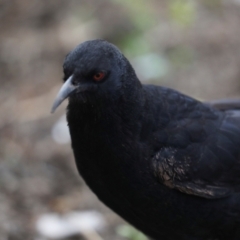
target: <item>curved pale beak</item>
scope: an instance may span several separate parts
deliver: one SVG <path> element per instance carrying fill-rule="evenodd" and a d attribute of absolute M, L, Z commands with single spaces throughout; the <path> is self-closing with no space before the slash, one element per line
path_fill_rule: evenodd
<path fill-rule="evenodd" d="M 76 90 L 77 86 L 73 85 L 72 81 L 73 77 L 73 75 L 69 77 L 63 85 L 59 91 L 56 97 L 51 110 L 51 113 L 54 113 L 58 106 L 72 93 Z"/>

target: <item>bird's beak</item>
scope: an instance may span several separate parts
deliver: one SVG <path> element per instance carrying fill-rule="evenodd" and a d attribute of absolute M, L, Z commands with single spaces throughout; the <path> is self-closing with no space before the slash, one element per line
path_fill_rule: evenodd
<path fill-rule="evenodd" d="M 58 106 L 72 93 L 76 90 L 77 86 L 73 85 L 72 81 L 73 77 L 73 75 L 69 77 L 63 85 L 59 91 L 57 95 L 57 97 L 56 97 L 51 110 L 51 113 L 54 113 Z"/>

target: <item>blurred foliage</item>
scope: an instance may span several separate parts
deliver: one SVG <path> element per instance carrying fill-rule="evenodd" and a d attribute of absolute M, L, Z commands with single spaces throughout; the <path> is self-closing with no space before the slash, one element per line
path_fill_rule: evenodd
<path fill-rule="evenodd" d="M 205 6 L 209 7 L 209 8 L 214 10 L 221 9 L 223 6 L 223 0 L 202 0 Z"/>
<path fill-rule="evenodd" d="M 168 57 L 170 61 L 173 66 L 173 67 L 177 68 L 181 68 L 190 67 L 192 62 L 193 62 L 195 56 L 194 55 L 194 50 L 191 48 L 187 46 L 184 46 L 180 45 L 182 46 L 177 46 L 169 51 L 168 53 Z"/>
<path fill-rule="evenodd" d="M 130 18 L 134 24 L 137 31 L 138 30 L 143 31 L 147 28 L 151 27 L 152 26 L 156 23 L 157 20 L 153 14 L 152 7 L 155 7 L 151 4 L 154 3 L 150 0 L 147 4 L 146 0 L 131 0 L 133 1 L 125 0 L 111 0 L 111 1 L 120 3 L 121 4 L 128 10 Z"/>
<path fill-rule="evenodd" d="M 122 225 L 117 228 L 117 233 L 121 236 L 129 240 L 148 240 L 148 238 L 142 233 L 137 230 L 131 226 L 127 225 Z"/>
<path fill-rule="evenodd" d="M 143 39 L 142 34 L 148 29 L 152 27 L 157 23 L 157 19 L 153 12 L 153 10 L 154 6 L 152 1 L 149 1 L 147 5 L 145 0 L 134 0 L 130 1 L 126 0 L 111 0 L 112 2 L 120 4 L 127 10 L 129 18 L 129 20 L 133 26 L 133 28 L 131 32 L 123 37 L 119 43 L 120 47 L 122 47 L 127 55 L 131 57 L 147 53 L 151 50 L 149 43 Z"/>
<path fill-rule="evenodd" d="M 130 34 L 125 37 L 122 41 L 120 46 L 124 51 L 127 56 L 132 57 L 145 54 L 150 52 L 151 50 L 151 48 L 148 42 L 144 40 L 144 39 L 140 33 L 135 33 L 137 34 Z"/>
<path fill-rule="evenodd" d="M 170 15 L 174 21 L 178 24 L 183 26 L 187 26 L 193 23 L 195 19 L 196 15 L 196 11 L 195 9 L 194 2 L 191 0 L 171 0 L 169 4 L 169 7 Z"/>

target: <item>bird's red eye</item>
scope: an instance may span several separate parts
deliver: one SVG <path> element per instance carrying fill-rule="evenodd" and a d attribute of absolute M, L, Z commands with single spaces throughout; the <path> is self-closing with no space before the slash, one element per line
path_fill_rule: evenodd
<path fill-rule="evenodd" d="M 105 77 L 105 73 L 103 72 L 99 72 L 93 75 L 93 79 L 96 81 L 100 81 Z"/>

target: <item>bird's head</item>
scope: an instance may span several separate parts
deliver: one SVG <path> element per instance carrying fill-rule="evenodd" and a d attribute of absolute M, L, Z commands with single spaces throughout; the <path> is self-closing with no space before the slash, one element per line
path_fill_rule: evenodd
<path fill-rule="evenodd" d="M 114 95 L 118 91 L 130 85 L 135 81 L 138 81 L 134 71 L 129 62 L 119 50 L 117 47 L 103 40 L 90 40 L 92 41 L 87 41 L 79 45 L 66 56 L 63 66 L 64 76 L 64 83 L 59 92 L 52 107 L 52 112 L 54 112 L 59 105 L 67 98 L 81 100 L 86 99 L 86 96 L 93 96 Z"/>

